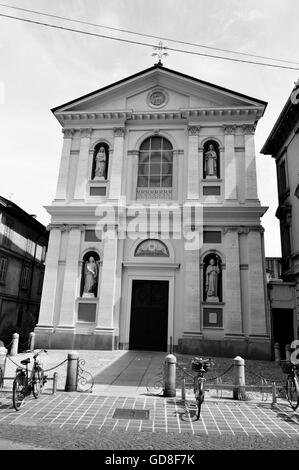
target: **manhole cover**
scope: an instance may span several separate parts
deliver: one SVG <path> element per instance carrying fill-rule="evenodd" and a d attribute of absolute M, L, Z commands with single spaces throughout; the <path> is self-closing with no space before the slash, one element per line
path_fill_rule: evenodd
<path fill-rule="evenodd" d="M 131 409 L 120 408 L 116 408 L 112 417 L 112 418 L 121 419 L 135 419 L 142 420 L 149 419 L 149 410 Z"/>

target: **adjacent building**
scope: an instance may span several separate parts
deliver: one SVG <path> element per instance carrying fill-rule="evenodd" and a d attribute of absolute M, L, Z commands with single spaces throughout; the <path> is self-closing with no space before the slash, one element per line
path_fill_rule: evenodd
<path fill-rule="evenodd" d="M 35 217 L 26 212 L 16 204 L 0 196 L 0 338 L 7 346 L 12 338 L 12 334 L 16 332 L 20 335 L 19 339 L 21 344 L 25 345 L 28 340 L 29 333 L 33 331 L 38 319 L 44 272 L 44 264 L 48 240 L 48 233 L 45 226 L 38 222 Z"/>
<path fill-rule="evenodd" d="M 274 342 L 278 342 L 283 346 L 298 338 L 299 314 L 299 160 L 298 156 L 299 152 L 299 82 L 297 82 L 270 133 L 261 151 L 262 154 L 270 155 L 275 159 L 277 172 L 278 196 L 279 204 L 275 215 L 280 220 L 281 246 L 282 255 L 281 264 L 281 278 L 284 282 L 272 287 L 272 300 L 271 307 L 274 338 Z"/>
<path fill-rule="evenodd" d="M 271 350 L 262 226 L 261 218 L 267 209 L 258 200 L 254 137 L 256 126 L 266 107 L 264 101 L 215 85 L 164 67 L 160 62 L 154 66 L 53 109 L 54 115 L 62 126 L 63 145 L 55 200 L 46 208 L 51 216 L 49 244 L 39 322 L 35 329 L 37 344 L 43 347 L 75 349 L 130 349 L 166 351 L 171 345 L 179 352 L 213 355 L 270 358 Z"/>

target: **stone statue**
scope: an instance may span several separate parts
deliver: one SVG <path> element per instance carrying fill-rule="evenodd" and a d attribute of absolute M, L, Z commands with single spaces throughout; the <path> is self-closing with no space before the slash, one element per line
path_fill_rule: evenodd
<path fill-rule="evenodd" d="M 90 257 L 88 261 L 85 263 L 84 270 L 84 280 L 83 297 L 95 297 L 96 295 L 95 289 L 97 284 L 97 278 L 98 270 L 97 265 L 93 257 Z"/>
<path fill-rule="evenodd" d="M 207 297 L 206 302 L 213 301 L 219 301 L 218 294 L 217 296 L 218 284 L 218 276 L 220 272 L 218 265 L 215 265 L 215 261 L 214 259 L 210 259 L 209 264 L 207 267 L 206 272 L 206 282 L 205 284 Z"/>
<path fill-rule="evenodd" d="M 95 160 L 96 165 L 95 168 L 95 177 L 105 178 L 107 161 L 106 153 L 104 147 L 100 147 L 100 148 L 96 155 Z"/>
<path fill-rule="evenodd" d="M 213 144 L 210 144 L 207 151 L 204 156 L 204 164 L 206 178 L 208 176 L 217 176 L 217 155 L 215 151 L 214 146 Z"/>

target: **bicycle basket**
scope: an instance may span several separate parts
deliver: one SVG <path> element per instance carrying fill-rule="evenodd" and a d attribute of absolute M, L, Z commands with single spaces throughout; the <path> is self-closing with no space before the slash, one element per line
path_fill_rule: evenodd
<path fill-rule="evenodd" d="M 280 363 L 281 368 L 283 373 L 286 374 L 291 374 L 294 366 L 290 361 L 285 360 L 281 360 Z"/>
<path fill-rule="evenodd" d="M 210 363 L 203 363 L 202 361 L 192 360 L 191 363 L 191 369 L 195 372 L 201 372 L 199 371 L 203 368 L 205 371 L 206 373 L 210 368 Z"/>

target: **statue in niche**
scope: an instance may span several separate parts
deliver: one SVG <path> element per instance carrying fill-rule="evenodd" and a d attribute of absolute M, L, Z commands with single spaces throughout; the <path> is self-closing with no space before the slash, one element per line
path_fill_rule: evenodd
<path fill-rule="evenodd" d="M 207 151 L 204 156 L 204 162 L 205 176 L 208 177 L 217 177 L 217 154 L 214 148 L 214 144 L 210 144 Z"/>
<path fill-rule="evenodd" d="M 98 268 L 94 258 L 89 256 L 89 260 L 85 262 L 84 271 L 84 280 L 83 297 L 95 297 L 96 295 L 97 278 L 98 272 Z"/>
<path fill-rule="evenodd" d="M 209 302 L 219 302 L 219 298 L 217 294 L 218 292 L 218 276 L 220 272 L 219 265 L 215 265 L 215 261 L 212 257 L 210 260 L 206 270 L 206 280 L 205 284 L 206 290 L 206 301 Z"/>
<path fill-rule="evenodd" d="M 97 153 L 95 159 L 95 178 L 99 178 L 104 179 L 106 174 L 107 158 L 105 149 L 102 145 Z"/>

